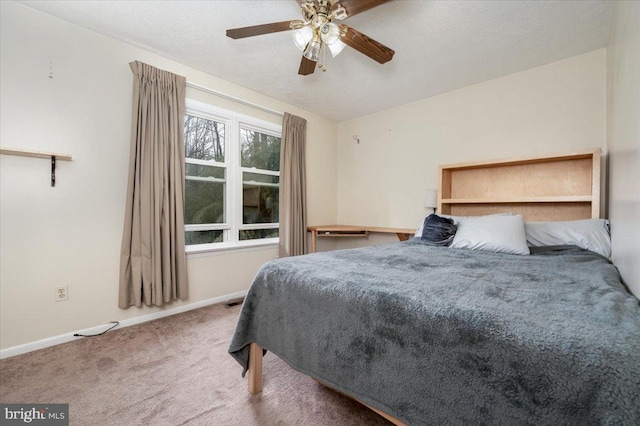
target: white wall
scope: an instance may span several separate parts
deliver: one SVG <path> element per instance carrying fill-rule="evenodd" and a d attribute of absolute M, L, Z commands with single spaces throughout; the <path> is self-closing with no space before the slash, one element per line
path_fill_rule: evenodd
<path fill-rule="evenodd" d="M 589 53 L 489 81 L 378 113 L 340 123 L 338 129 L 338 222 L 346 224 L 415 228 L 428 211 L 423 206 L 427 188 L 438 188 L 437 165 L 459 162 L 604 147 L 606 130 L 605 48 Z M 361 143 L 357 144 L 352 135 L 358 135 Z"/>
<path fill-rule="evenodd" d="M 0 42 L 1 146 L 68 153 L 73 156 L 73 162 L 59 162 L 56 188 L 49 187 L 49 164 L 46 160 L 0 156 L 0 347 L 5 348 L 72 331 L 154 312 L 157 308 L 117 309 L 119 257 L 125 203 L 129 148 L 132 78 L 128 62 L 139 60 L 184 76 L 190 81 L 281 111 L 286 111 L 307 118 L 308 124 L 307 160 L 309 223 L 331 223 L 336 221 L 336 123 L 132 46 L 114 40 L 15 3 L 2 1 L 1 6 Z M 276 247 L 245 252 L 229 252 L 206 257 L 190 255 L 188 262 L 190 299 L 168 305 L 174 307 L 247 289 L 256 271 L 264 262 L 278 256 Z M 188 89 L 187 96 L 274 121 L 280 118 Z M 68 284 L 70 299 L 64 302 L 54 302 L 54 287 Z"/>
<path fill-rule="evenodd" d="M 612 226 L 612 258 L 623 278 L 634 294 L 640 298 L 640 208 L 640 2 L 624 1 L 616 3 L 607 53 L 608 107 L 608 148 L 610 161 L 609 168 L 609 215 Z"/>

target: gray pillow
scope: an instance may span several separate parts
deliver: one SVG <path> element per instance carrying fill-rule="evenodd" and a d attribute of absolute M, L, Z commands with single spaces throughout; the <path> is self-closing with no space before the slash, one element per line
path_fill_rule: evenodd
<path fill-rule="evenodd" d="M 560 245 L 573 245 L 599 254 L 608 259 L 610 258 L 611 252 L 611 243 L 610 236 L 609 221 L 605 219 L 586 219 L 584 220 L 549 222 L 525 222 L 525 228 L 527 241 L 529 245 L 537 247 Z"/>
<path fill-rule="evenodd" d="M 504 216 L 492 215 L 491 216 L 469 217 L 460 220 L 458 224 L 458 228 L 450 248 L 461 248 L 477 250 L 483 250 L 500 253 L 524 255 L 529 255 L 530 253 L 526 237 L 523 217 L 520 215 L 508 215 Z"/>

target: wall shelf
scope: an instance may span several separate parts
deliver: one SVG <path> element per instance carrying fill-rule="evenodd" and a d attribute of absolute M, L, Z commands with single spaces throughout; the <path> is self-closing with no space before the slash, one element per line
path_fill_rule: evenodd
<path fill-rule="evenodd" d="M 0 148 L 0 154 L 7 155 L 22 156 L 26 157 L 41 158 L 48 159 L 55 156 L 57 160 L 66 161 L 72 161 L 72 156 L 68 154 L 49 152 L 31 150 L 27 150 L 8 148 Z"/>
<path fill-rule="evenodd" d="M 0 154 L 5 155 L 28 157 L 35 158 L 50 159 L 51 163 L 51 186 L 55 188 L 55 176 L 56 162 L 57 160 L 66 161 L 72 161 L 72 156 L 68 154 L 30 150 L 17 149 L 13 148 L 0 148 Z"/>

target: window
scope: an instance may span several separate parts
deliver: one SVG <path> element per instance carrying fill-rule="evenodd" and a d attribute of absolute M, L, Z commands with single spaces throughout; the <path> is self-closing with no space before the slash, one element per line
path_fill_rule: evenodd
<path fill-rule="evenodd" d="M 226 198 L 227 165 L 225 161 L 225 133 L 227 129 L 227 123 L 210 118 L 201 117 L 187 113 L 185 117 L 185 155 L 186 159 L 185 172 L 185 239 L 186 245 L 202 244 L 220 242 L 224 241 L 224 230 L 227 229 Z"/>
<path fill-rule="evenodd" d="M 246 127 L 240 129 L 242 182 L 243 186 L 242 191 L 242 224 L 240 228 L 240 240 L 246 240 L 264 238 L 278 238 L 279 195 L 280 137 L 264 133 L 257 130 Z"/>
<path fill-rule="evenodd" d="M 215 108 L 209 105 L 188 100 L 185 118 L 185 238 L 188 251 L 250 245 L 258 243 L 276 243 L 279 235 L 279 183 L 281 126 Z"/>

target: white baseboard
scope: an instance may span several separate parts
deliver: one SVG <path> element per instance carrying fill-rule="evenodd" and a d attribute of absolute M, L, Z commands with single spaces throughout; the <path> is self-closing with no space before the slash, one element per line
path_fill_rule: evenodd
<path fill-rule="evenodd" d="M 225 302 L 246 296 L 247 290 L 183 305 L 176 307 L 132 318 L 122 320 L 114 330 L 146 322 L 177 314 L 211 305 Z M 6 349 L 0 350 L 0 359 L 6 358 L 22 354 L 60 344 L 83 338 L 74 336 L 75 333 L 82 334 L 94 334 L 102 332 L 108 328 L 111 324 L 105 324 L 98 326 L 63 334 L 12 347 Z"/>

